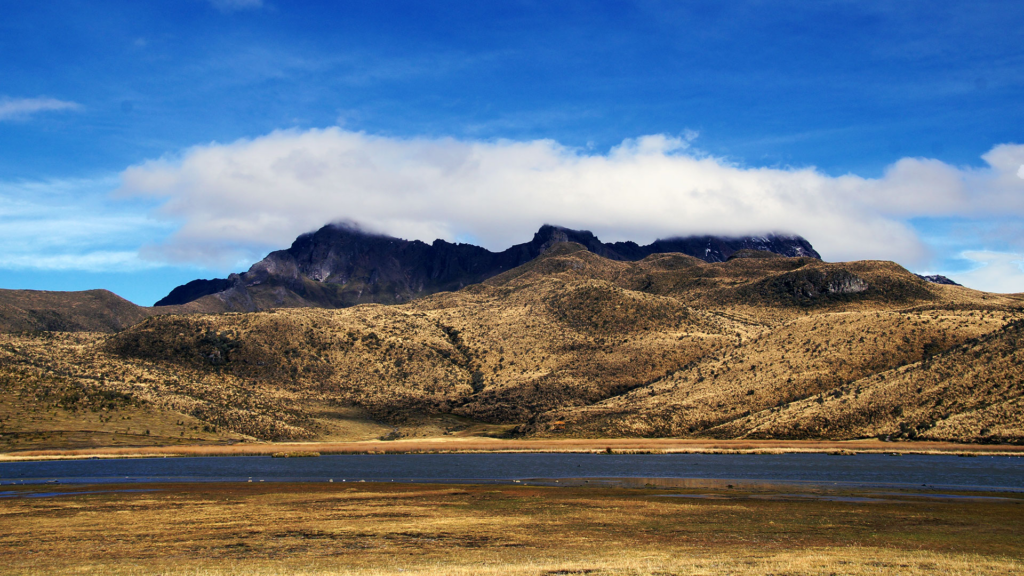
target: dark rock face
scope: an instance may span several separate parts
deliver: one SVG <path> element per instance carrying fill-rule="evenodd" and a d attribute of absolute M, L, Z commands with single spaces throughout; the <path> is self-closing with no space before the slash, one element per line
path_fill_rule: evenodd
<path fill-rule="evenodd" d="M 771 301 L 785 301 L 795 304 L 813 304 L 839 296 L 862 293 L 869 289 L 868 283 L 859 276 L 844 270 L 821 270 L 813 269 L 801 269 L 787 273 L 756 283 L 757 293 Z"/>
<path fill-rule="evenodd" d="M 948 285 L 961 286 L 960 284 L 954 281 L 947 277 L 940 275 L 926 275 L 914 274 L 923 280 L 928 282 L 937 284 Z"/>
<path fill-rule="evenodd" d="M 184 304 L 190 302 L 207 295 L 212 294 L 226 290 L 234 284 L 228 279 L 215 279 L 209 280 L 197 279 L 175 288 L 165 297 L 154 304 L 156 306 L 162 306 Z"/>
<path fill-rule="evenodd" d="M 680 253 L 695 257 L 711 263 L 727 261 L 734 253 L 744 250 L 752 250 L 772 253 L 788 257 L 798 257 L 807 256 L 820 259 L 820 255 L 816 252 L 808 241 L 798 236 L 789 236 L 767 235 L 768 236 L 731 238 L 711 236 L 693 236 L 681 238 L 660 239 L 649 245 L 640 246 L 632 242 L 620 242 L 602 245 L 614 255 L 606 255 L 586 244 L 590 251 L 614 260 L 639 260 L 652 254 L 667 253 Z"/>
<path fill-rule="evenodd" d="M 502 252 L 493 252 L 477 246 L 436 240 L 431 244 L 368 233 L 349 226 L 332 224 L 298 238 L 289 249 L 273 252 L 245 273 L 220 280 L 197 280 L 176 288 L 156 305 L 182 304 L 215 293 L 228 310 L 255 310 L 283 306 L 343 307 L 363 303 L 398 303 L 436 292 L 456 290 L 482 281 L 530 261 L 559 242 L 577 242 L 596 254 L 613 260 L 634 261 L 656 253 L 679 252 L 710 262 L 722 262 L 738 251 L 760 251 L 795 257 L 802 256 L 821 257 L 805 239 L 793 236 L 776 236 L 729 238 L 706 236 L 666 239 L 644 246 L 631 242 L 603 243 L 589 231 L 579 231 L 548 225 L 541 227 L 530 242 L 514 246 Z"/>

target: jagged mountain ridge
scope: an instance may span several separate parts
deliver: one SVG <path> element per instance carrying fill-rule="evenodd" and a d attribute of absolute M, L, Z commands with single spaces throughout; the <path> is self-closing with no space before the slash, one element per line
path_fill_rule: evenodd
<path fill-rule="evenodd" d="M 709 262 L 723 262 L 741 249 L 768 252 L 784 256 L 821 258 L 809 242 L 798 236 L 773 235 L 736 237 L 698 236 L 664 239 L 642 246 L 634 242 L 604 243 L 590 232 L 548 225 L 542 226 L 530 241 L 497 253 L 474 245 L 436 240 L 431 244 L 368 233 L 347 225 L 330 224 L 315 232 L 302 235 L 288 249 L 273 252 L 242 274 L 233 274 L 226 279 L 196 280 L 175 288 L 155 306 L 183 304 L 205 298 L 207 308 L 218 305 L 229 311 L 252 311 L 280 307 L 318 307 L 337 308 L 363 303 L 400 303 L 437 292 L 457 290 L 483 281 L 533 260 L 557 242 L 576 242 L 595 254 L 614 261 L 637 261 L 653 254 L 682 253 Z"/>

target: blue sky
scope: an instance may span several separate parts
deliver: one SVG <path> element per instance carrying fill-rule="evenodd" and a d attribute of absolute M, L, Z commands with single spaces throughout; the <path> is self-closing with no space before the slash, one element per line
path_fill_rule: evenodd
<path fill-rule="evenodd" d="M 1024 61 L 1024 5 L 1018 2 L 473 2 L 469 1 L 281 2 L 266 0 L 176 0 L 141 2 L 5 2 L 0 36 L 0 235 L 8 253 L 0 260 L 0 287 L 48 289 L 108 288 L 140 304 L 150 304 L 184 281 L 242 270 L 270 249 L 286 247 L 295 234 L 335 219 L 352 219 L 401 237 L 475 238 L 494 250 L 527 239 L 542 221 L 587 227 L 609 240 L 701 232 L 756 233 L 777 230 L 804 234 L 830 259 L 891 258 L 915 271 L 945 273 L 979 289 L 1024 292 L 1024 167 L 1024 147 Z"/>

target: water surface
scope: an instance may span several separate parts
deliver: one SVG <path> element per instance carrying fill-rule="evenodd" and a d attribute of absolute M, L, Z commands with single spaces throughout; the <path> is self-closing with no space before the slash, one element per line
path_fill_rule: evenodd
<path fill-rule="evenodd" d="M 266 456 L 103 459 L 0 463 L 0 485 L 53 482 L 83 484 L 138 482 L 187 482 L 280 481 L 339 482 L 368 481 L 423 482 L 537 482 L 541 479 L 575 479 L 572 483 L 605 484 L 611 479 L 622 479 L 625 485 L 651 483 L 653 479 L 675 479 L 671 484 L 684 485 L 687 479 L 780 483 L 809 483 L 821 485 L 854 485 L 973 490 L 1024 491 L 1024 458 L 1010 457 L 961 458 L 954 456 L 861 454 L 853 456 L 835 456 L 824 454 L 593 454 L 534 453 L 528 454 L 414 454 L 336 455 L 307 458 L 271 458 Z"/>

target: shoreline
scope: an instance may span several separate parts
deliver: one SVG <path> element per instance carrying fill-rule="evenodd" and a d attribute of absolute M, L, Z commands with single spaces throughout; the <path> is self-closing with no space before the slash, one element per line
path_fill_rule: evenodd
<path fill-rule="evenodd" d="M 683 439 L 615 439 L 509 440 L 481 437 L 461 438 L 381 441 L 249 443 L 207 445 L 199 444 L 187 445 L 34 450 L 0 453 L 0 462 L 93 459 L 124 459 L 133 458 L 266 456 L 285 453 L 298 457 L 318 455 L 355 454 L 469 454 L 492 453 L 596 453 L 627 454 L 670 454 L 677 453 L 734 454 L 824 453 L 838 455 L 871 454 L 985 456 L 1024 457 L 1024 445 L 987 445 L 929 441 L 913 442 L 884 442 L 876 439 L 835 441 L 797 440 L 705 440 Z"/>

